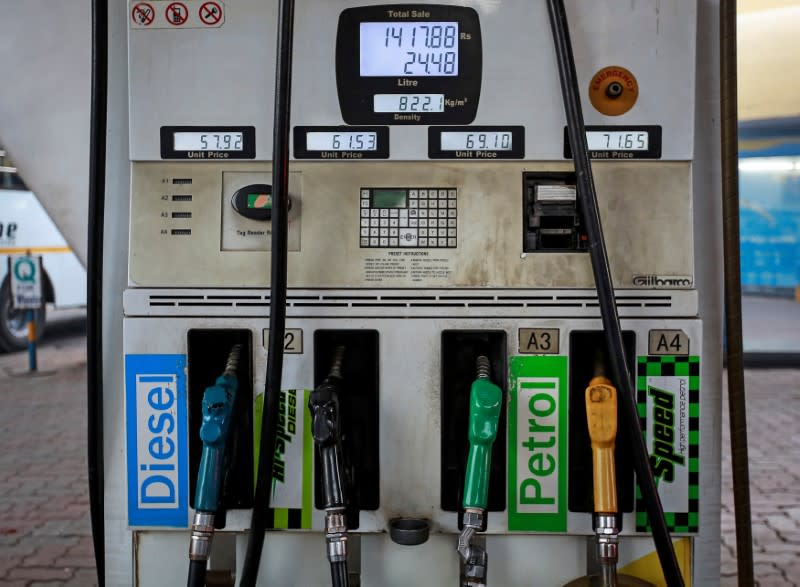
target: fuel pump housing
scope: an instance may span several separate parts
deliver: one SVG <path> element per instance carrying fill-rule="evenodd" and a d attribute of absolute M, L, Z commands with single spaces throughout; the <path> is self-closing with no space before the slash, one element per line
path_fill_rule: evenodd
<path fill-rule="evenodd" d="M 469 446 L 467 419 L 476 358 L 485 356 L 502 397 L 497 435 L 492 447 L 485 526 L 476 537 L 489 558 L 488 585 L 561 585 L 586 573 L 586 537 L 593 536 L 591 448 L 586 427 L 584 394 L 605 344 L 545 2 L 539 0 L 403 2 L 310 0 L 295 5 L 289 177 L 287 314 L 269 518 L 258 585 L 330 585 L 322 488 L 308 405 L 309 395 L 327 376 L 336 348 L 347 348 L 338 395 L 347 499 L 348 572 L 351 586 L 461 585 L 461 561 L 456 551 Z M 216 529 L 209 568 L 239 582 L 248 539 L 267 360 L 273 151 L 273 104 L 278 3 L 253 0 L 135 0 L 111 4 L 109 122 L 125 140 L 109 142 L 106 247 L 106 390 L 105 423 L 106 583 L 171 586 L 185 581 L 199 438 L 200 397 L 222 368 L 232 345 L 241 344 L 236 418 L 227 442 L 235 451 L 220 499 L 226 511 L 224 528 Z M 620 415 L 615 461 L 620 516 L 620 571 L 662 586 L 647 517 L 624 440 L 629 433 L 644 435 L 683 575 L 697 586 L 719 581 L 720 279 L 717 163 L 716 4 L 709 0 L 681 3 L 572 0 L 567 6 L 599 209 L 641 427 Z M 616 116 L 593 107 L 591 85 L 604 70 L 635 76 L 636 102 Z M 405 545 L 392 540 L 393 520 L 405 520 L 400 529 L 426 529 Z"/>

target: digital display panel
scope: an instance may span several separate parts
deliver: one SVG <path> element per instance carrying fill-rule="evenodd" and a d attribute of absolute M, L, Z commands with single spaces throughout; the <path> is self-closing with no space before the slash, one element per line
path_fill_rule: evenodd
<path fill-rule="evenodd" d="M 441 134 L 440 150 L 445 151 L 509 151 L 513 149 L 513 133 L 509 131 L 443 131 Z"/>
<path fill-rule="evenodd" d="M 587 131 L 587 137 L 588 147 L 590 151 L 647 151 L 649 148 L 649 133 L 643 130 L 629 131 L 623 131 L 605 130 L 603 131 Z"/>
<path fill-rule="evenodd" d="M 459 76 L 459 22 L 360 22 L 360 76 L 365 77 L 428 77 Z"/>
<path fill-rule="evenodd" d="M 372 193 L 372 208 L 406 208 L 407 193 L 405 190 L 374 190 Z"/>
<path fill-rule="evenodd" d="M 369 131 L 347 132 L 349 131 L 333 132 L 327 131 L 323 132 L 319 131 L 311 131 L 306 133 L 306 149 L 309 151 L 375 151 L 377 148 L 377 133 Z"/>
<path fill-rule="evenodd" d="M 374 97 L 374 107 L 373 111 L 377 113 L 416 112 L 444 112 L 444 94 L 376 94 Z"/>
<path fill-rule="evenodd" d="M 242 132 L 175 132 L 173 136 L 173 147 L 174 151 L 243 151 L 244 136 Z"/>

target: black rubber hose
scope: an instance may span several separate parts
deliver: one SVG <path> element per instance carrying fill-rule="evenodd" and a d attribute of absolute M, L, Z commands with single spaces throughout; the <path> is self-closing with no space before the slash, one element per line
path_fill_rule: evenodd
<path fill-rule="evenodd" d="M 206 583 L 207 561 L 201 560 L 190 560 L 187 583 L 187 587 L 205 587 Z"/>
<path fill-rule="evenodd" d="M 103 386 L 102 297 L 106 154 L 108 63 L 108 6 L 106 0 L 92 0 L 91 120 L 90 129 L 87 265 L 87 413 L 88 475 L 90 516 L 98 584 L 102 587 L 105 583 L 104 535 L 104 495 Z"/>
<path fill-rule="evenodd" d="M 257 480 L 249 536 L 240 585 L 244 587 L 253 587 L 257 579 L 270 505 L 272 473 L 277 433 L 278 403 L 282 376 L 287 287 L 288 183 L 292 56 L 294 15 L 294 0 L 280 0 L 279 7 L 273 134 L 272 205 L 272 220 L 269 334 L 264 408 L 262 418 Z"/>
<path fill-rule="evenodd" d="M 331 562 L 331 569 L 332 587 L 348 587 L 349 581 L 346 561 Z"/>
<path fill-rule="evenodd" d="M 737 553 L 738 584 L 744 586 L 754 585 L 754 577 L 746 418 L 740 263 L 738 147 L 737 60 L 736 0 L 722 0 L 720 4 L 720 74 L 723 211 L 724 277 L 726 320 L 729 411 Z"/>
<path fill-rule="evenodd" d="M 632 450 L 637 481 L 644 498 L 656 548 L 667 585 L 675 587 L 684 585 L 650 464 L 639 418 L 630 369 L 627 363 L 598 206 L 580 100 L 580 94 L 565 8 L 562 0 L 548 0 L 548 9 L 553 36 L 570 142 L 572 148 L 577 184 L 577 192 L 587 232 L 589 249 L 604 331 L 614 376 L 622 391 L 619 395 L 624 412 L 631 423 L 628 435 Z"/>

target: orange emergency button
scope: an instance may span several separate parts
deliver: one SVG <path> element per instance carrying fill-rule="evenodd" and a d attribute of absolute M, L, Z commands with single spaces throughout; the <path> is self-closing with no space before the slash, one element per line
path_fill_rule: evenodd
<path fill-rule="evenodd" d="M 631 72 L 623 67 L 617 66 L 608 66 L 597 72 L 591 80 L 589 88 L 589 98 L 593 107 L 601 113 L 610 116 L 618 116 L 626 113 L 634 106 L 638 98 L 639 89 L 637 80 Z"/>

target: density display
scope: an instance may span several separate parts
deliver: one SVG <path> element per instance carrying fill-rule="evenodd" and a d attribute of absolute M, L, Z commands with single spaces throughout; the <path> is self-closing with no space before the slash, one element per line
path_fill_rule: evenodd
<path fill-rule="evenodd" d="M 255 128 L 251 126 L 236 127 L 232 126 L 165 126 L 160 129 L 161 158 L 166 159 L 251 159 L 255 158 Z"/>
<path fill-rule="evenodd" d="M 662 140 L 662 128 L 658 126 L 586 126 L 587 145 L 592 159 L 657 159 L 661 158 Z M 564 133 L 564 158 L 572 158 L 572 153 L 566 127 Z"/>
<path fill-rule="evenodd" d="M 524 127 L 520 126 L 497 127 L 481 126 L 472 127 L 429 127 L 429 142 L 428 149 L 430 158 L 476 159 L 519 158 L 524 158 Z"/>
<path fill-rule="evenodd" d="M 458 6 L 405 4 L 362 7 L 347 9 L 340 14 L 336 53 L 337 88 L 343 119 L 350 124 L 467 124 L 474 120 L 480 96 L 482 69 L 481 31 L 478 13 L 473 8 Z"/>
<path fill-rule="evenodd" d="M 373 104 L 375 112 L 444 112 L 444 94 L 375 94 Z"/>
<path fill-rule="evenodd" d="M 327 126 L 323 127 L 305 126 L 294 127 L 294 158 L 299 159 L 384 159 L 389 157 L 389 128 L 384 126 L 363 127 L 341 126 Z"/>

